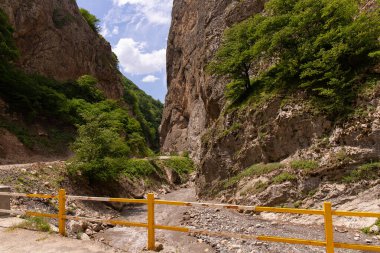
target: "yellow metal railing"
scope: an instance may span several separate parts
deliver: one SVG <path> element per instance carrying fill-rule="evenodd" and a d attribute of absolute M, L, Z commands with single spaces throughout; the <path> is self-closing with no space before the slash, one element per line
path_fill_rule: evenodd
<path fill-rule="evenodd" d="M 371 251 L 376 252 L 380 252 L 380 246 L 371 245 L 353 244 L 334 242 L 333 216 L 375 217 L 380 219 L 380 213 L 343 211 L 337 210 L 333 210 L 331 203 L 325 201 L 323 210 L 267 207 L 255 206 L 231 205 L 207 203 L 156 200 L 151 192 L 147 195 L 147 199 L 138 199 L 116 198 L 99 197 L 77 196 L 66 195 L 65 189 L 60 189 L 57 195 L 35 194 L 12 193 L 0 192 L 0 196 L 23 197 L 35 198 L 58 199 L 58 214 L 50 214 L 27 211 L 25 212 L 0 209 L 0 213 L 23 214 L 29 216 L 34 216 L 58 219 L 59 233 L 64 236 L 66 235 L 65 228 L 66 220 L 83 220 L 108 224 L 126 226 L 147 228 L 147 246 L 148 250 L 155 250 L 155 230 L 157 229 L 212 236 L 217 236 L 246 239 L 253 239 L 262 241 L 325 247 L 327 253 L 333 253 L 336 248 Z M 218 232 L 203 230 L 192 229 L 185 227 L 159 225 L 155 223 L 155 205 L 164 205 L 187 206 L 214 208 L 222 208 L 236 210 L 249 210 L 259 212 L 287 213 L 292 214 L 317 215 L 324 216 L 325 234 L 325 241 L 311 240 L 295 238 L 286 238 L 282 237 L 259 235 L 261 236 L 224 232 Z M 70 216 L 66 215 L 65 205 L 67 200 L 97 201 L 106 202 L 135 203 L 147 204 L 147 223 L 133 222 L 122 220 L 106 220 L 86 217 Z"/>

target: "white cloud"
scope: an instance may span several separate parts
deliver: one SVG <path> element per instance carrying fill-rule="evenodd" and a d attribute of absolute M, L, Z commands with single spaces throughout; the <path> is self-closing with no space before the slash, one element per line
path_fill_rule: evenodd
<path fill-rule="evenodd" d="M 137 42 L 130 38 L 121 38 L 113 50 L 118 57 L 120 64 L 124 71 L 130 74 L 144 75 L 153 73 L 158 72 L 164 71 L 166 67 L 166 49 L 155 50 L 150 52 L 145 52 L 144 49 L 146 47 L 146 43 Z"/>
<path fill-rule="evenodd" d="M 112 34 L 114 35 L 118 35 L 119 33 L 119 27 L 117 26 L 116 25 L 113 29 Z"/>
<path fill-rule="evenodd" d="M 135 6 L 138 13 L 143 15 L 144 19 L 147 19 L 150 23 L 157 24 L 170 24 L 171 18 L 171 12 L 173 0 L 113 0 L 114 4 L 120 7 L 120 6 L 128 4 Z"/>
<path fill-rule="evenodd" d="M 148 83 L 152 83 L 155 82 L 161 78 L 159 78 L 153 75 L 147 75 L 149 76 L 145 76 L 142 80 L 142 82 Z"/>
<path fill-rule="evenodd" d="M 103 24 L 101 28 L 101 30 L 100 34 L 104 37 L 111 37 L 115 35 L 118 35 L 119 33 L 119 27 L 117 26 L 115 26 L 112 30 L 111 32 L 105 24 Z"/>

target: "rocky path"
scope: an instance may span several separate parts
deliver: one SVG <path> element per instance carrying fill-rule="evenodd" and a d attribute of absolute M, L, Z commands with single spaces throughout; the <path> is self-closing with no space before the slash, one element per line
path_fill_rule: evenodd
<path fill-rule="evenodd" d="M 147 236 L 146 229 L 142 229 L 125 227 L 116 227 L 96 235 L 96 239 L 97 239 L 115 248 L 131 253 L 142 252 L 146 245 Z M 164 248 L 161 252 L 165 253 L 206 252 L 216 252 L 209 244 L 201 242 L 196 238 L 183 233 L 156 230 L 156 241 L 164 246 Z M 183 218 L 183 213 L 189 209 L 185 207 L 168 206 L 158 205 L 155 209 L 155 218 L 157 224 L 179 226 Z M 133 221 L 146 222 L 147 218 L 146 207 L 145 205 L 129 205 L 123 211 L 123 216 L 126 220 Z M 195 192 L 194 188 L 183 188 L 160 197 L 168 200 L 195 201 Z"/>
<path fill-rule="evenodd" d="M 242 214 L 235 211 L 220 209 L 186 207 L 156 206 L 156 222 L 163 225 L 179 225 L 199 229 L 204 229 L 212 231 L 219 231 L 258 235 L 267 235 L 318 240 L 324 240 L 324 228 L 320 225 L 302 225 L 285 222 L 271 221 L 265 220 L 256 215 Z M 161 252 L 175 253 L 179 252 L 184 253 L 212 252 L 223 253 L 318 253 L 326 252 L 323 247 L 312 247 L 306 246 L 263 242 L 259 241 L 202 236 L 191 236 L 182 233 L 163 231 L 157 231 L 157 241 L 164 245 L 164 250 Z M 145 247 L 146 241 L 146 229 L 137 230 L 136 228 L 121 228 L 117 227 L 99 234 L 97 238 L 109 245 L 127 252 L 140 252 Z M 335 227 L 335 240 L 339 242 L 369 244 L 379 244 L 379 238 L 366 235 L 357 230 Z M 159 198 L 170 200 L 195 201 L 195 192 L 193 187 L 181 189 L 159 197 Z M 123 215 L 127 220 L 146 222 L 146 211 L 145 206 L 140 206 L 132 205 L 124 209 Z M 341 250 L 336 250 L 336 252 L 348 253 L 359 251 Z"/>
<path fill-rule="evenodd" d="M 298 223 L 277 220 L 274 214 L 270 220 L 267 213 L 265 221 L 262 216 L 239 213 L 235 211 L 220 209 L 170 206 L 158 205 L 156 209 L 156 223 L 163 225 L 184 226 L 191 228 L 221 232 L 234 232 L 243 234 L 280 236 L 285 237 L 319 240 L 324 240 L 324 229 L 322 225 L 305 225 L 299 224 L 299 218 L 304 216 L 295 217 Z M 163 253 L 190 253 L 194 252 L 241 253 L 310 253 L 325 252 L 323 248 L 284 244 L 270 243 L 252 240 L 242 240 L 227 238 L 200 236 L 192 236 L 182 233 L 157 230 L 157 241 L 164 245 Z M 115 227 L 94 235 L 95 240 L 112 247 L 117 250 L 125 252 L 142 252 L 146 245 L 146 229 Z M 342 242 L 366 244 L 379 244 L 379 237 L 368 236 L 358 230 L 336 227 L 335 235 L 336 241 Z M 196 201 L 194 186 L 189 186 L 158 197 L 162 199 L 184 201 Z M 133 204 L 126 207 L 122 214 L 126 220 L 133 221 L 146 222 L 146 206 Z M 30 164 L 10 165 L 0 166 L 1 175 L 6 176 L 13 169 L 18 169 L 28 167 L 32 169 L 40 164 L 34 163 Z M 1 230 L 1 239 L 12 236 Z M 8 247 L 17 249 L 17 245 L 7 242 Z M 21 231 L 14 234 L 15 238 L 23 236 Z M 338 250 L 335 252 L 357 252 L 359 251 Z M 4 252 L 5 244 L 0 246 L 0 252 Z M 37 237 L 29 236 L 39 242 Z M 45 164 L 54 166 L 54 162 Z M 309 219 L 314 216 L 310 216 L 304 219 Z M 67 252 L 78 252 L 68 250 Z"/>
<path fill-rule="evenodd" d="M 11 229 L 16 224 L 22 219 L 14 218 L 0 219 L 0 252 L 3 253 L 117 253 L 118 251 L 101 243 L 89 241 L 83 241 L 62 237 L 58 235 L 44 232 L 32 231 L 21 229 Z"/>
<path fill-rule="evenodd" d="M 62 163 L 62 161 L 52 161 L 48 162 L 37 162 L 33 163 L 17 164 L 4 165 L 0 165 L 0 170 L 9 170 L 25 168 L 31 168 L 41 165 L 39 164 L 43 164 L 46 166 L 52 166 L 59 163 Z"/>

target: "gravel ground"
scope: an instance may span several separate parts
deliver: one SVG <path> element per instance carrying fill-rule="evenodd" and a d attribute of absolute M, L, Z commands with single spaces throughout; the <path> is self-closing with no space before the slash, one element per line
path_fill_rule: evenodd
<path fill-rule="evenodd" d="M 319 225 L 311 226 L 305 226 L 296 224 L 262 220 L 259 215 L 252 215 L 239 213 L 235 211 L 214 209 L 205 209 L 193 208 L 185 212 L 182 224 L 195 229 L 204 229 L 212 231 L 220 231 L 244 234 L 277 236 L 293 238 L 298 238 L 314 240 L 324 240 L 324 227 Z M 196 236 L 200 242 L 205 242 L 211 245 L 215 250 L 215 252 L 226 253 L 298 253 L 321 253 L 326 251 L 323 247 L 314 247 L 308 246 L 266 242 L 251 240 L 230 239 L 224 238 L 204 236 Z M 351 230 L 340 227 L 335 227 L 334 237 L 336 242 L 341 242 L 359 244 L 380 244 L 379 238 L 366 235 L 356 230 Z M 337 249 L 336 252 L 359 252 L 343 249 Z"/>

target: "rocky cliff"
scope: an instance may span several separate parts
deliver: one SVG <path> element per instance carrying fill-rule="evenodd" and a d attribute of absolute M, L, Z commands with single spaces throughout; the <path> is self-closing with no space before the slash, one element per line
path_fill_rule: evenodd
<path fill-rule="evenodd" d="M 211 1 L 178 1 L 174 0 L 172 16 L 172 23 L 168 42 L 167 55 L 168 91 L 161 128 L 161 143 L 163 152 L 189 151 L 196 160 L 200 161 L 201 135 L 219 116 L 224 104 L 224 87 L 227 82 L 211 77 L 205 73 L 205 67 L 217 49 L 225 28 L 258 12 L 262 11 L 265 0 L 249 1 L 235 1 L 231 0 Z"/>
<path fill-rule="evenodd" d="M 342 182 L 342 177 L 348 178 L 359 171 L 359 165 L 379 160 L 380 153 L 379 98 L 379 81 L 363 92 L 357 101 L 356 112 L 347 119 L 339 122 L 330 119 L 312 109 L 302 93 L 297 94 L 285 100 L 280 96 L 269 96 L 263 101 L 251 101 L 243 106 L 231 110 L 227 107 L 224 95 L 226 80 L 216 78 L 205 72 L 205 68 L 220 44 L 222 35 L 225 29 L 255 13 L 262 12 L 265 1 L 175 1 L 167 52 L 168 91 L 161 128 L 161 143 L 163 152 L 175 152 L 188 151 L 199 165 L 198 178 L 198 194 L 203 197 L 219 195 L 226 201 L 274 205 L 300 200 L 315 192 L 328 181 Z M 317 172 L 303 174 L 290 165 L 291 160 L 298 160 L 305 164 L 309 161 L 317 161 Z M 266 167 L 252 168 L 252 164 L 280 162 L 273 170 Z M 373 6 L 374 1 L 367 1 L 364 7 Z M 358 193 L 359 189 L 353 190 L 349 186 L 346 191 Z M 247 173 L 239 173 L 251 167 Z M 380 73 L 377 67 L 373 72 Z M 322 194 L 326 198 L 326 192 Z"/>
<path fill-rule="evenodd" d="M 14 35 L 17 46 L 20 52 L 20 58 L 16 64 L 29 73 L 36 73 L 62 81 L 71 80 L 75 80 L 82 75 L 89 74 L 95 76 L 99 81 L 99 88 L 103 90 L 108 98 L 118 99 L 122 97 L 123 91 L 119 73 L 116 67 L 115 58 L 112 53 L 110 44 L 92 30 L 80 13 L 75 0 L 0 0 L 0 7 L 8 16 L 11 24 L 15 31 Z"/>

